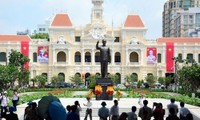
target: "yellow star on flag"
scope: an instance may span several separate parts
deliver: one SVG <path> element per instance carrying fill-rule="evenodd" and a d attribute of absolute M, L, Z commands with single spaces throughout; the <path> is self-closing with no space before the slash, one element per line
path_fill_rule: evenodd
<path fill-rule="evenodd" d="M 24 47 L 22 48 L 25 50 L 28 48 Z"/>
<path fill-rule="evenodd" d="M 171 47 L 170 49 L 169 47 L 169 51 L 172 51 Z"/>

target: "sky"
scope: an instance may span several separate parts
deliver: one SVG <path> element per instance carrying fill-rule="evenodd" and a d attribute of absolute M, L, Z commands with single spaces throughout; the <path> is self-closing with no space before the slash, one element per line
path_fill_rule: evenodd
<path fill-rule="evenodd" d="M 16 34 L 16 31 L 24 31 L 27 29 L 32 29 L 30 30 L 36 29 L 38 24 L 43 24 L 45 20 L 52 16 L 56 13 L 63 12 L 67 12 L 74 26 L 81 26 L 83 27 L 91 21 L 91 10 L 93 6 L 91 0 L 0 0 L 0 34 Z M 111 26 L 113 21 L 114 27 L 120 27 L 125 21 L 127 15 L 132 14 L 138 14 L 141 18 L 148 29 L 146 36 L 147 39 L 156 39 L 162 36 L 162 13 L 165 0 L 104 0 L 103 6 L 104 10 L 104 19 L 105 23 Z"/>

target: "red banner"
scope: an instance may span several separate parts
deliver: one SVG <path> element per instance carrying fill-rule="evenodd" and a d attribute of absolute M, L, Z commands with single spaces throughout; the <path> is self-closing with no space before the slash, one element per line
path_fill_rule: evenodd
<path fill-rule="evenodd" d="M 28 57 L 29 59 L 29 41 L 22 41 L 21 44 L 21 52 L 23 55 Z M 29 62 L 25 63 L 24 68 L 28 70 L 29 68 L 29 63 L 27 63 Z"/>
<path fill-rule="evenodd" d="M 147 63 L 156 63 L 157 57 L 156 58 L 157 54 L 157 49 L 154 47 L 150 47 L 152 48 L 147 48 Z"/>
<path fill-rule="evenodd" d="M 166 45 L 166 72 L 174 72 L 174 59 L 173 61 L 174 53 L 174 43 L 170 42 L 167 42 Z"/>

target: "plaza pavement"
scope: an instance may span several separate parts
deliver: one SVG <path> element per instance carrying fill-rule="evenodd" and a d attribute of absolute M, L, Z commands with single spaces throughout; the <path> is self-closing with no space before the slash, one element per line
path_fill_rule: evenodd
<path fill-rule="evenodd" d="M 133 105 L 137 107 L 137 113 L 138 111 L 140 106 L 138 104 L 138 99 L 136 98 L 121 98 L 119 102 L 120 113 L 125 112 L 130 112 Z M 85 98 L 60 98 L 60 100 L 64 107 L 66 107 L 68 105 L 73 105 L 74 103 L 74 101 L 78 100 L 82 108 L 82 111 L 80 112 L 81 120 L 85 119 L 84 118 L 85 112 L 86 107 L 82 104 L 87 102 Z M 111 108 L 112 104 L 113 106 L 113 101 L 109 100 L 95 100 L 95 98 L 94 97 L 91 101 L 93 106 L 92 107 L 93 111 L 92 112 L 93 120 L 99 120 L 97 113 L 99 108 L 101 107 L 101 102 L 104 101 L 108 104 L 107 105 L 106 107 Z M 189 108 L 189 109 L 192 113 L 194 117 L 194 120 L 200 120 L 200 107 L 198 107 L 186 104 L 185 107 Z M 167 104 L 171 103 L 170 102 L 170 100 L 164 99 L 157 98 L 159 99 L 146 98 L 149 102 L 148 106 L 152 108 L 153 102 L 161 102 L 163 104 L 163 108 L 166 109 Z M 28 104 L 24 104 L 17 106 L 17 112 L 19 119 L 19 120 L 23 120 L 23 118 L 24 110 L 27 105 Z M 165 118 L 168 114 L 168 111 L 166 110 Z M 177 102 L 176 103 L 179 107 L 179 102 Z M 36 100 L 33 102 L 37 102 L 40 100 Z M 138 120 L 141 120 L 139 117 Z M 89 120 L 89 116 L 88 119 Z"/>

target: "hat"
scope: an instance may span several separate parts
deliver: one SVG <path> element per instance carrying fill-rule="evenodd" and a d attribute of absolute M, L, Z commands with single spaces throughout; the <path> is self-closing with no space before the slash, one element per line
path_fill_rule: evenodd
<path fill-rule="evenodd" d="M 32 101 L 30 101 L 26 104 L 29 105 L 33 104 L 32 103 Z"/>
<path fill-rule="evenodd" d="M 101 103 L 102 106 L 106 106 L 107 104 L 104 102 Z"/>

